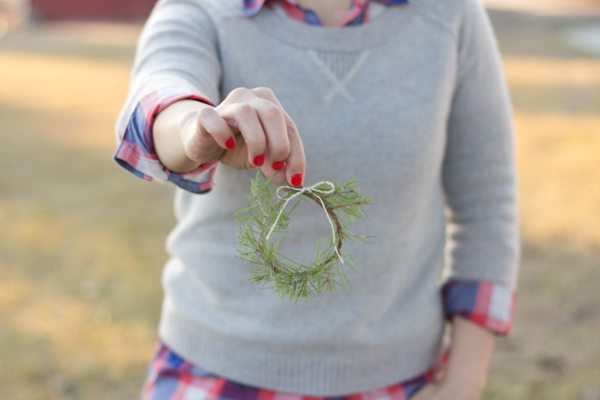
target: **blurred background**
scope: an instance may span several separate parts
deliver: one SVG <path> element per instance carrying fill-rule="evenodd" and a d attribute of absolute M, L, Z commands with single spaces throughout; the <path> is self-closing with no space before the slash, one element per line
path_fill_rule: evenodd
<path fill-rule="evenodd" d="M 154 349 L 161 297 L 160 276 L 166 257 L 163 240 L 174 223 L 171 186 L 145 183 L 124 171 L 111 160 L 116 147 L 113 131 L 116 116 L 125 98 L 135 42 L 153 1 L 0 0 L 0 400 L 109 399 L 136 399 Z M 600 400 L 600 0 L 487 0 L 486 5 L 498 37 L 515 112 L 523 254 L 514 329 L 509 339 L 498 340 L 484 399 Z"/>

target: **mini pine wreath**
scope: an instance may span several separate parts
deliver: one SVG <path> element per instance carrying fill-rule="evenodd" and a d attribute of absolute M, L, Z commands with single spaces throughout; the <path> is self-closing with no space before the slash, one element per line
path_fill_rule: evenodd
<path fill-rule="evenodd" d="M 271 282 L 278 294 L 296 301 L 301 297 L 315 296 L 334 291 L 337 285 L 346 286 L 349 282 L 341 265 L 349 265 L 355 269 L 355 263 L 349 255 L 342 258 L 341 251 L 343 240 L 352 238 L 364 241 L 370 241 L 367 236 L 353 234 L 347 231 L 348 226 L 358 218 L 366 215 L 363 207 L 372 202 L 369 197 L 361 195 L 358 189 L 356 179 L 352 177 L 342 184 L 337 184 L 329 180 L 324 180 L 313 185 L 300 187 L 284 186 L 275 187 L 271 180 L 257 170 L 256 178 L 251 179 L 250 191 L 247 196 L 250 206 L 237 212 L 235 217 L 239 225 L 238 257 L 252 266 L 250 280 L 265 285 Z M 286 211 L 286 207 L 291 200 L 306 197 L 317 203 L 324 212 L 331 227 L 331 234 L 328 238 L 328 245 L 319 244 L 315 257 L 311 265 L 305 265 L 278 253 L 279 241 L 270 240 L 273 232 L 281 232 L 287 230 L 291 211 Z"/>

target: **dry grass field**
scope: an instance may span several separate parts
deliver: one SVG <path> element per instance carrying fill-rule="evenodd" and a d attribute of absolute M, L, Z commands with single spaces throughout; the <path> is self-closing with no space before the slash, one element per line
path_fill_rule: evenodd
<path fill-rule="evenodd" d="M 166 259 L 163 241 L 173 222 L 171 186 L 146 183 L 122 171 L 111 159 L 115 144 L 112 132 L 115 118 L 126 93 L 129 70 L 137 27 L 82 25 L 37 27 L 0 39 L 0 391 L 1 400 L 135 399 L 154 347 L 161 295 L 160 278 L 162 264 Z M 558 35 L 563 24 L 576 24 L 578 20 L 536 17 L 501 11 L 494 16 L 516 115 L 521 225 L 523 237 L 523 254 L 515 327 L 509 339 L 498 341 L 485 399 L 600 400 L 600 126 L 600 60 L 562 45 Z"/>

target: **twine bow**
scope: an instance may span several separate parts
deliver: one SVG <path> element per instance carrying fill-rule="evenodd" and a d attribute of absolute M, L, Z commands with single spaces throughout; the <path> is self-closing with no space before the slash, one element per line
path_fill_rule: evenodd
<path fill-rule="evenodd" d="M 268 240 L 287 204 L 294 198 L 306 192 L 311 192 L 314 196 L 318 198 L 325 213 L 331 227 L 334 249 L 341 263 L 345 264 L 337 248 L 335 236 L 335 228 L 323 201 L 319 194 L 332 194 L 335 190 L 335 185 L 329 181 L 322 181 L 310 186 L 306 186 L 299 188 L 284 185 L 277 188 L 276 193 L 277 197 L 281 200 L 285 200 L 279 212 L 266 237 L 267 241 Z M 281 189 L 287 189 L 297 192 L 286 198 L 279 193 Z M 322 184 L 329 186 L 329 189 L 322 189 L 316 188 Z"/>

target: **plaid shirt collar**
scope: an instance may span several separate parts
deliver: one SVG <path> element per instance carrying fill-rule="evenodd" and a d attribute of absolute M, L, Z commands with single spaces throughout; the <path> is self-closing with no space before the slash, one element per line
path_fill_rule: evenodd
<path fill-rule="evenodd" d="M 277 1 L 284 3 L 288 7 L 296 7 L 302 10 L 313 11 L 304 8 L 298 4 L 298 0 L 243 0 L 244 13 L 247 17 L 254 15 L 260 11 L 264 5 Z M 365 10 L 371 0 L 352 0 L 352 7 L 355 7 L 361 11 Z M 388 5 L 394 5 L 405 4 L 409 3 L 409 0 L 374 0 L 383 4 Z"/>

